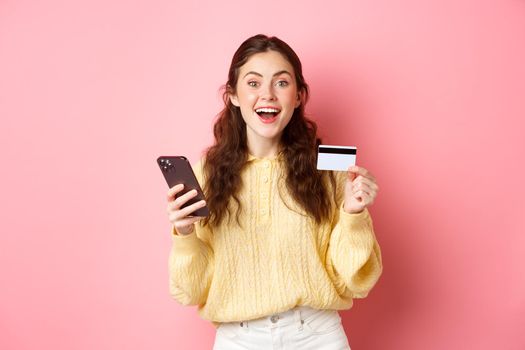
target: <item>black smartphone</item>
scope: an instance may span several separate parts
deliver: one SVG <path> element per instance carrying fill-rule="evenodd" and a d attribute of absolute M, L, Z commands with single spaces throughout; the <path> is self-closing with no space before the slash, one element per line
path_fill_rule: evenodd
<path fill-rule="evenodd" d="M 170 189 L 177 184 L 183 184 L 184 186 L 183 190 L 176 195 L 180 196 L 192 190 L 197 190 L 197 195 L 184 204 L 181 208 L 186 207 L 201 200 L 205 199 L 203 192 L 192 169 L 191 165 L 186 157 L 182 156 L 161 156 L 157 158 L 157 162 Z M 209 208 L 206 206 L 196 210 L 188 216 L 205 217 L 209 215 Z"/>

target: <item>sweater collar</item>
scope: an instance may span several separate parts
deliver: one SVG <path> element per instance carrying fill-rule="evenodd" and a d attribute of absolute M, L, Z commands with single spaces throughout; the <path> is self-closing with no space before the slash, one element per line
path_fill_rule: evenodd
<path fill-rule="evenodd" d="M 274 162 L 277 161 L 282 160 L 284 159 L 284 155 L 282 151 L 278 153 L 277 156 L 271 157 L 264 157 L 260 158 L 255 156 L 250 153 L 248 153 L 248 157 L 247 162 L 256 161 L 254 162 L 262 161 L 266 160 Z"/>

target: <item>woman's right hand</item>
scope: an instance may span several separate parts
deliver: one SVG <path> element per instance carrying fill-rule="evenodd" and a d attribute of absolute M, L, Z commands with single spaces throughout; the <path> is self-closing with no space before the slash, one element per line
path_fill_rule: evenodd
<path fill-rule="evenodd" d="M 189 200 L 197 195 L 197 191 L 193 190 L 188 192 L 183 195 L 177 197 L 177 193 L 181 192 L 184 188 L 184 184 L 178 184 L 169 189 L 167 196 L 168 203 L 167 210 L 170 220 L 178 234 L 185 235 L 192 233 L 194 228 L 194 223 L 203 218 L 201 217 L 189 217 L 187 216 L 196 210 L 205 206 L 206 204 L 204 200 L 200 201 L 181 209 L 182 206 Z"/>

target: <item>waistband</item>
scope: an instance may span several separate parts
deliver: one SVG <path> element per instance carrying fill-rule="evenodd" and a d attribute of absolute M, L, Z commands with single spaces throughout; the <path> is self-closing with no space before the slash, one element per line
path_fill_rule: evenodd
<path fill-rule="evenodd" d="M 306 306 L 297 306 L 289 310 L 255 319 L 238 322 L 234 322 L 224 323 L 224 325 L 228 324 L 232 324 L 243 327 L 266 328 L 274 328 L 294 323 L 303 324 L 305 319 L 308 319 L 316 314 L 329 313 L 333 313 L 337 314 L 337 310 L 324 310 L 316 309 Z"/>

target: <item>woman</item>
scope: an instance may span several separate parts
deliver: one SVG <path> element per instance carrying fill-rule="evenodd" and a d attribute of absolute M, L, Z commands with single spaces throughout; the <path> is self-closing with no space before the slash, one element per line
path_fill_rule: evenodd
<path fill-rule="evenodd" d="M 304 107 L 308 97 L 308 87 L 303 77 L 300 60 L 292 49 L 278 38 L 257 35 L 246 40 L 234 54 L 223 96 L 225 105 L 214 126 L 215 144 L 208 149 L 202 161 L 193 166 L 207 199 L 181 209 L 182 205 L 194 196 L 194 191 L 177 197 L 183 186 L 173 186 L 168 193 L 168 214 L 173 226 L 173 244 L 169 259 L 171 295 L 183 305 L 198 305 L 200 315 L 218 326 L 214 349 L 350 349 L 337 310 L 348 309 L 352 306 L 352 299 L 365 297 L 377 281 L 382 271 L 381 256 L 367 208 L 376 198 L 378 187 L 372 174 L 362 167 L 350 167 L 347 172 L 316 171 L 316 150 L 321 141 L 316 135 L 316 125 L 304 117 Z M 211 210 L 208 218 L 190 217 L 191 212 L 205 205 Z"/>

